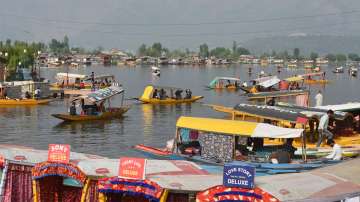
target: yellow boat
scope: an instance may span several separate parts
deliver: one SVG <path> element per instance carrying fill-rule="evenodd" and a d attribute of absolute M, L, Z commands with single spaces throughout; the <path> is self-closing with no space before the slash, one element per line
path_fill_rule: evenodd
<path fill-rule="evenodd" d="M 117 108 L 111 107 L 106 108 L 102 105 L 105 101 L 118 94 L 122 94 L 122 104 L 124 97 L 124 90 L 120 87 L 116 86 L 112 86 L 107 88 L 98 90 L 87 95 L 81 96 L 72 101 L 74 103 L 70 109 L 70 114 L 52 114 L 53 117 L 66 121 L 83 121 L 104 120 L 116 118 L 119 118 L 131 108 L 128 106 L 115 107 Z M 75 101 L 81 101 L 82 106 L 82 112 L 79 114 L 76 113 L 76 108 Z M 92 103 L 89 105 L 85 105 L 85 101 L 87 103 Z M 110 102 L 109 103 L 110 106 Z"/>
<path fill-rule="evenodd" d="M 125 107 L 116 108 L 112 108 L 105 112 L 103 112 L 99 115 L 79 115 L 59 114 L 52 114 L 53 117 L 64 120 L 65 121 L 85 121 L 100 120 L 104 120 L 116 118 L 121 118 L 123 114 L 127 112 L 130 108 L 129 106 L 123 106 Z"/>
<path fill-rule="evenodd" d="M 203 98 L 203 96 L 191 96 L 191 98 L 178 99 L 172 98 L 174 96 L 172 96 L 169 98 L 163 99 L 153 98 L 153 96 L 155 89 L 165 89 L 170 91 L 170 94 L 174 94 L 172 93 L 179 89 L 178 88 L 168 87 L 157 87 L 150 85 L 145 88 L 145 89 L 142 96 L 138 99 L 141 101 L 145 103 L 154 104 L 175 104 L 190 103 L 194 102 Z"/>
<path fill-rule="evenodd" d="M 0 99 L 0 105 L 34 105 L 47 104 L 52 100 L 50 99 L 38 99 L 40 100 L 34 99 Z"/>

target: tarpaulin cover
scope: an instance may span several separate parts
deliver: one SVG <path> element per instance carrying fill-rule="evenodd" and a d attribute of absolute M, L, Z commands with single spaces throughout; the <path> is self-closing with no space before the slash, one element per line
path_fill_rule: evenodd
<path fill-rule="evenodd" d="M 275 198 L 275 197 L 259 188 L 252 189 L 236 188 L 232 188 L 224 187 L 223 185 L 219 185 L 198 193 L 196 197 L 196 202 L 211 202 L 215 201 L 219 202 L 246 201 L 252 201 L 273 202 L 279 202 L 279 200 Z"/>
<path fill-rule="evenodd" d="M 163 191 L 163 188 L 161 187 L 156 183 L 149 180 L 138 180 L 124 179 L 116 177 L 113 177 L 109 178 L 104 178 L 99 180 L 98 183 L 98 191 L 101 193 L 117 193 L 121 194 L 126 193 L 127 195 L 140 196 L 150 200 L 152 202 L 159 202 Z"/>

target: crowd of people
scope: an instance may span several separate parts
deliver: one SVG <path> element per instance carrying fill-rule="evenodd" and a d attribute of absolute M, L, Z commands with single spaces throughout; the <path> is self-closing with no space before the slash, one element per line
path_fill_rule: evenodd
<path fill-rule="evenodd" d="M 165 89 L 163 88 L 159 89 L 155 88 L 153 92 L 152 98 L 155 99 L 157 99 L 164 100 L 169 98 L 178 100 L 185 99 L 191 99 L 192 97 L 192 92 L 190 89 L 186 89 L 185 91 L 185 95 L 183 98 L 183 90 L 181 89 L 177 89 L 176 88 L 175 93 L 173 89 L 170 89 L 170 91 L 169 96 L 167 93 Z"/>

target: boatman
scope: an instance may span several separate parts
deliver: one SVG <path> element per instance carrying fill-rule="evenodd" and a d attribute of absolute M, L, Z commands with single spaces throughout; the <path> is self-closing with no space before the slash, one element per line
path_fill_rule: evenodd
<path fill-rule="evenodd" d="M 34 91 L 34 97 L 37 99 L 41 98 L 41 91 L 39 87 Z"/>
<path fill-rule="evenodd" d="M 328 141 L 333 140 L 333 136 L 334 136 L 328 129 L 329 120 L 330 116 L 333 116 L 334 114 L 335 113 L 331 110 L 328 110 L 326 114 L 325 114 L 320 118 L 318 130 L 319 134 L 318 141 L 316 146 L 319 148 L 322 142 L 322 138 L 323 140 L 324 134 L 326 136 Z"/>
<path fill-rule="evenodd" d="M 321 92 L 321 91 L 320 89 L 315 97 L 316 103 L 316 107 L 321 106 L 322 106 L 323 102 L 323 96 Z"/>

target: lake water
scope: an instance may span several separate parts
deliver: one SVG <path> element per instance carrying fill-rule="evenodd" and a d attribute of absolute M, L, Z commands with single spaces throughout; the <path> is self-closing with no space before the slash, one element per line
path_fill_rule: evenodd
<path fill-rule="evenodd" d="M 136 144 L 144 144 L 154 146 L 163 146 L 166 140 L 170 139 L 174 136 L 176 120 L 181 115 L 223 118 L 224 114 L 215 112 L 201 103 L 231 106 L 247 100 L 240 95 L 241 91 L 235 92 L 205 90 L 205 86 L 216 76 L 236 76 L 245 81 L 255 77 L 262 70 L 273 75 L 278 75 L 282 79 L 297 74 L 304 73 L 304 70 L 282 69 L 281 73 L 277 74 L 274 66 L 265 67 L 253 66 L 253 75 L 247 74 L 249 65 L 234 65 L 230 66 L 214 66 L 210 67 L 186 66 L 161 66 L 161 78 L 152 76 L 150 66 L 124 67 L 110 66 L 112 67 L 96 66 L 69 68 L 70 73 L 90 74 L 93 70 L 96 74 L 113 74 L 124 87 L 128 98 L 139 97 L 147 84 L 179 87 L 192 89 L 193 95 L 203 95 L 204 99 L 200 102 L 189 105 L 171 105 L 173 106 L 139 104 L 129 100 L 125 101 L 133 106 L 127 113 L 125 117 L 119 120 L 82 123 L 63 123 L 59 120 L 51 116 L 51 114 L 67 112 L 68 100 L 52 102 L 48 105 L 31 107 L 0 107 L 0 143 L 13 144 L 29 146 L 39 149 L 47 149 L 48 143 L 59 143 L 70 144 L 72 151 L 96 154 L 114 158 L 125 155 L 130 156 L 139 156 L 140 154 L 130 148 Z M 326 72 L 326 77 L 334 82 L 324 86 L 311 86 L 311 92 L 312 103 L 314 103 L 313 98 L 318 89 L 322 89 L 324 96 L 324 104 L 337 104 L 360 100 L 359 79 L 350 77 L 347 71 L 343 74 L 334 74 L 330 71 L 334 68 L 330 66 L 321 68 Z M 56 72 L 67 72 L 67 67 L 54 69 L 46 68 L 41 69 L 41 75 L 53 81 Z M 119 99 L 115 99 L 111 105 L 119 104 Z"/>

